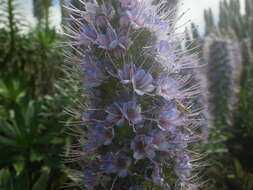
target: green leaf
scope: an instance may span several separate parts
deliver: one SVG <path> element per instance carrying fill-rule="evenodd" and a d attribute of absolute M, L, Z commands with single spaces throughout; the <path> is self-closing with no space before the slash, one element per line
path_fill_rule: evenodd
<path fill-rule="evenodd" d="M 17 144 L 15 140 L 11 139 L 1 136 L 0 137 L 0 143 L 1 145 L 10 146 L 16 146 Z"/>
<path fill-rule="evenodd" d="M 47 168 L 45 168 L 44 167 L 43 172 L 37 181 L 34 185 L 32 189 L 33 190 L 46 190 L 49 176 L 50 172 L 51 171 Z"/>
<path fill-rule="evenodd" d="M 20 175 L 15 179 L 17 179 L 15 185 L 15 190 L 17 189 L 20 190 L 28 190 L 29 188 L 29 180 L 28 175 L 26 170 L 23 170 Z"/>
<path fill-rule="evenodd" d="M 0 96 L 6 97 L 7 95 L 8 97 L 7 93 L 8 95 L 8 91 L 7 88 L 5 84 L 1 79 L 0 82 Z"/>
<path fill-rule="evenodd" d="M 237 159 L 234 159 L 234 165 L 236 170 L 236 174 L 239 176 L 242 176 L 244 172 L 242 167 L 240 163 Z"/>
<path fill-rule="evenodd" d="M 25 166 L 25 164 L 24 160 L 20 160 L 20 159 L 16 161 L 13 165 L 16 171 L 18 177 L 20 175 L 23 170 Z"/>
<path fill-rule="evenodd" d="M 1 132 L 5 135 L 11 137 L 16 137 L 15 131 L 14 130 L 10 124 L 0 116 L 0 132 Z"/>
<path fill-rule="evenodd" d="M 28 132 L 32 134 L 36 132 L 38 125 L 37 125 L 38 109 L 38 104 L 33 101 L 30 101 L 28 104 L 28 105 L 25 115 L 25 124 L 29 130 Z"/>
<path fill-rule="evenodd" d="M 12 190 L 14 190 L 12 178 L 10 173 L 8 169 L 3 169 L 1 170 L 0 171 L 0 185 L 1 189 Z"/>
<path fill-rule="evenodd" d="M 43 158 L 43 154 L 35 150 L 31 150 L 30 159 L 32 162 L 40 161 L 43 160 L 44 156 Z"/>

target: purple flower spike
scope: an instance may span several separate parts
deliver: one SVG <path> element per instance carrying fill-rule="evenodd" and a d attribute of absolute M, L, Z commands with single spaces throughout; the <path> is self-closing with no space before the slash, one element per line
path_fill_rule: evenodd
<path fill-rule="evenodd" d="M 103 155 L 101 163 L 102 163 L 102 170 L 106 173 L 108 174 L 115 173 L 121 178 L 125 178 L 126 177 L 128 173 L 128 169 L 131 164 L 131 159 L 124 154 L 125 153 L 119 152 L 115 154 L 111 153 L 107 153 L 104 157 Z"/>
<path fill-rule="evenodd" d="M 168 101 L 169 101 L 179 96 L 180 95 L 179 86 L 176 80 L 173 78 L 164 74 L 161 74 L 158 79 L 157 84 L 156 93 L 161 96 Z"/>
<path fill-rule="evenodd" d="M 89 52 L 85 54 L 84 62 L 85 62 L 82 66 L 84 69 L 83 76 L 84 84 L 84 88 L 88 88 L 97 87 L 104 81 L 105 77 L 105 75 L 103 71 L 102 70 L 101 63 L 98 61 L 93 59 Z"/>
<path fill-rule="evenodd" d="M 67 42 L 72 50 L 67 54 L 68 63 L 73 63 L 73 68 L 68 76 L 73 80 L 78 77 L 81 70 L 85 96 L 77 97 L 77 103 L 82 103 L 66 111 L 73 116 L 77 127 L 85 125 L 78 136 L 78 144 L 73 144 L 70 159 L 76 161 L 82 170 L 87 168 L 82 185 L 89 190 L 102 189 L 116 189 L 143 190 L 147 189 L 144 184 L 151 183 L 150 187 L 166 190 L 171 189 L 165 182 L 165 178 L 171 178 L 172 189 L 182 190 L 187 189 L 195 190 L 192 185 L 196 182 L 195 167 L 199 154 L 195 154 L 195 149 L 201 137 L 201 126 L 205 126 L 201 113 L 202 103 L 196 99 L 201 97 L 202 85 L 197 84 L 199 80 L 190 78 L 199 72 L 191 67 L 198 67 L 197 55 L 178 47 L 183 40 L 183 36 L 175 25 L 178 20 L 176 12 L 177 7 L 173 8 L 168 5 L 166 0 L 79 0 L 80 7 L 70 3 L 68 9 L 70 13 L 70 23 L 66 29 Z M 130 164 L 133 172 L 130 178 L 126 176 L 130 173 Z M 77 69 L 77 75 L 71 75 Z M 141 61 L 136 60 L 148 60 L 148 63 Z M 190 163 L 194 161 L 194 165 Z M 82 164 L 90 166 L 86 167 Z"/>
<path fill-rule="evenodd" d="M 141 135 L 138 136 L 137 135 L 131 143 L 131 148 L 134 152 L 134 155 L 133 155 L 136 160 L 138 160 L 146 157 L 152 159 L 155 157 L 155 151 L 153 143 L 152 145 L 153 139 L 153 138 L 149 136 Z"/>

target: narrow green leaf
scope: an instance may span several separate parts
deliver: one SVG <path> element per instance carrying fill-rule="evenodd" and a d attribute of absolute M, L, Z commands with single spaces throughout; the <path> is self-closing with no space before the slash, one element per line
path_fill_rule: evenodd
<path fill-rule="evenodd" d="M 44 171 L 43 172 L 37 181 L 34 185 L 32 189 L 33 190 L 46 190 L 49 176 L 50 172 L 51 171 L 47 168 L 42 170 Z"/>
<path fill-rule="evenodd" d="M 13 165 L 16 171 L 18 177 L 20 175 L 24 168 L 25 164 L 24 160 L 17 160 Z"/>

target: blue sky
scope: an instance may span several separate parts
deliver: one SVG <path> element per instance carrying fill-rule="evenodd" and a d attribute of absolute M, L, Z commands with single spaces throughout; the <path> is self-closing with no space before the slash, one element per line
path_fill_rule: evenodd
<path fill-rule="evenodd" d="M 189 9 L 189 10 L 185 16 L 179 21 L 178 25 L 181 26 L 181 25 L 185 26 L 185 24 L 189 19 L 197 25 L 201 33 L 203 33 L 204 27 L 203 11 L 207 8 L 212 8 L 215 17 L 216 23 L 218 18 L 219 10 L 219 1 L 221 0 L 180 0 L 183 2 L 181 2 L 179 14 Z M 22 11 L 23 15 L 27 16 L 26 17 L 26 20 L 33 24 L 35 21 L 32 15 L 32 0 L 18 0 L 20 3 L 20 7 Z M 54 0 L 54 5 L 51 9 L 51 20 L 53 24 L 54 25 L 58 28 L 59 28 L 60 18 L 61 20 L 59 5 L 59 0 Z M 240 0 L 242 5 L 242 12 L 244 9 L 244 0 Z M 185 27 L 181 27 L 182 32 L 183 31 Z"/>

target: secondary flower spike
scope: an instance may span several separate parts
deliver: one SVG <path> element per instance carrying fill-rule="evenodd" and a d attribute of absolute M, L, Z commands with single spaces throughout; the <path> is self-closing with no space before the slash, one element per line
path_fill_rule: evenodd
<path fill-rule="evenodd" d="M 73 161 L 77 161 L 73 174 L 79 180 L 75 180 L 76 185 L 81 189 L 96 190 L 106 189 L 117 190 L 146 190 L 151 189 L 174 190 L 195 190 L 201 186 L 195 182 L 199 182 L 198 175 L 200 166 L 198 162 L 200 154 L 196 150 L 201 139 L 199 127 L 206 121 L 201 120 L 201 110 L 195 103 L 195 98 L 201 91 L 197 85 L 190 80 L 191 66 L 196 66 L 197 59 L 178 47 L 183 40 L 182 35 L 178 34 L 175 28 L 175 10 L 168 8 L 166 0 L 79 0 L 80 8 L 68 4 L 70 25 L 66 27 L 66 32 L 70 49 L 68 59 L 69 76 L 74 78 L 81 92 L 77 96 L 78 102 L 72 114 L 76 120 L 73 131 L 78 132 L 77 139 L 78 144 L 72 145 L 73 149 L 69 154 Z"/>

